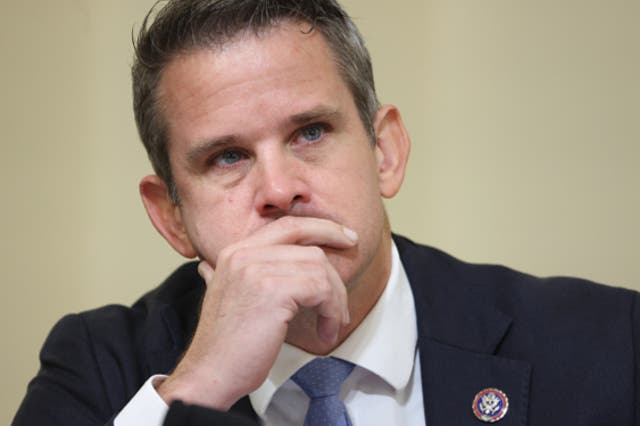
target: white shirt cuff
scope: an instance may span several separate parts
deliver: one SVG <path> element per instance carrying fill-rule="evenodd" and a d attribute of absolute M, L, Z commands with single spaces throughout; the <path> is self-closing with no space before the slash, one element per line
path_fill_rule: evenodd
<path fill-rule="evenodd" d="M 169 407 L 159 395 L 154 386 L 154 381 L 160 381 L 168 376 L 163 375 L 154 375 L 149 378 L 134 396 L 119 413 L 114 420 L 114 426 L 161 426 L 167 413 Z"/>

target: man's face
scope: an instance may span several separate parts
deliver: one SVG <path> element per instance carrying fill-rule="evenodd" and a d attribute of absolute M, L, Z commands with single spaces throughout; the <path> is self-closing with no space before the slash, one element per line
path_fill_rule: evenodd
<path fill-rule="evenodd" d="M 160 100 L 168 127 L 171 166 L 180 200 L 178 216 L 195 253 L 215 266 L 218 254 L 222 248 L 248 236 L 260 228 L 285 215 L 326 218 L 357 231 L 360 241 L 355 248 L 344 250 L 325 249 L 331 262 L 346 283 L 361 275 L 383 251 L 385 215 L 380 195 L 378 171 L 380 156 L 377 148 L 373 147 L 360 119 L 351 94 L 339 73 L 323 36 L 316 31 L 306 34 L 307 24 L 284 23 L 258 38 L 249 34 L 239 37 L 221 49 L 202 49 L 179 56 L 166 66 L 159 88 Z"/>

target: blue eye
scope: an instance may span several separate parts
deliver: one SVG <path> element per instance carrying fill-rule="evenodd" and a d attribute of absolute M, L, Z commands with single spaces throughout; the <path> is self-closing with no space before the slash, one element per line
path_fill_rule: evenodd
<path fill-rule="evenodd" d="M 307 126 L 301 130 L 301 137 L 303 138 L 308 142 L 314 142 L 318 140 L 323 136 L 324 132 L 324 127 L 319 124 L 314 124 Z"/>
<path fill-rule="evenodd" d="M 240 161 L 244 158 L 244 154 L 239 151 L 235 150 L 226 150 L 214 157 L 213 162 L 216 165 L 223 166 L 229 166 L 234 164 Z"/>

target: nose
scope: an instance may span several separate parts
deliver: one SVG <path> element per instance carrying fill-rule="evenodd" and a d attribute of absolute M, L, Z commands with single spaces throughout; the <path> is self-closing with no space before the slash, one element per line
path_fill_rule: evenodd
<path fill-rule="evenodd" d="M 290 213 L 297 204 L 308 202 L 310 198 L 310 193 L 308 185 L 304 177 L 304 164 L 293 158 L 289 158 L 285 152 L 269 156 L 259 163 L 257 169 L 257 180 L 255 201 L 257 210 L 261 216 L 276 218 Z"/>

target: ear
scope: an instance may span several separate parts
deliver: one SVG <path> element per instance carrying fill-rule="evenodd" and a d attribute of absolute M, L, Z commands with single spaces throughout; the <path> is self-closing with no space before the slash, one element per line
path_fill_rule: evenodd
<path fill-rule="evenodd" d="M 378 170 L 379 186 L 381 195 L 386 198 L 390 198 L 396 195 L 402 184 L 404 177 L 410 150 L 410 140 L 401 118 L 400 114 L 396 107 L 392 105 L 384 105 L 377 112 L 374 121 L 374 128 L 376 136 L 375 152 Z"/>
<path fill-rule="evenodd" d="M 151 221 L 156 229 L 178 253 L 188 258 L 194 258 L 197 254 L 189 239 L 182 221 L 182 214 L 178 205 L 174 203 L 169 194 L 167 186 L 163 180 L 156 175 L 150 175 L 143 178 L 138 186 L 144 206 Z"/>

